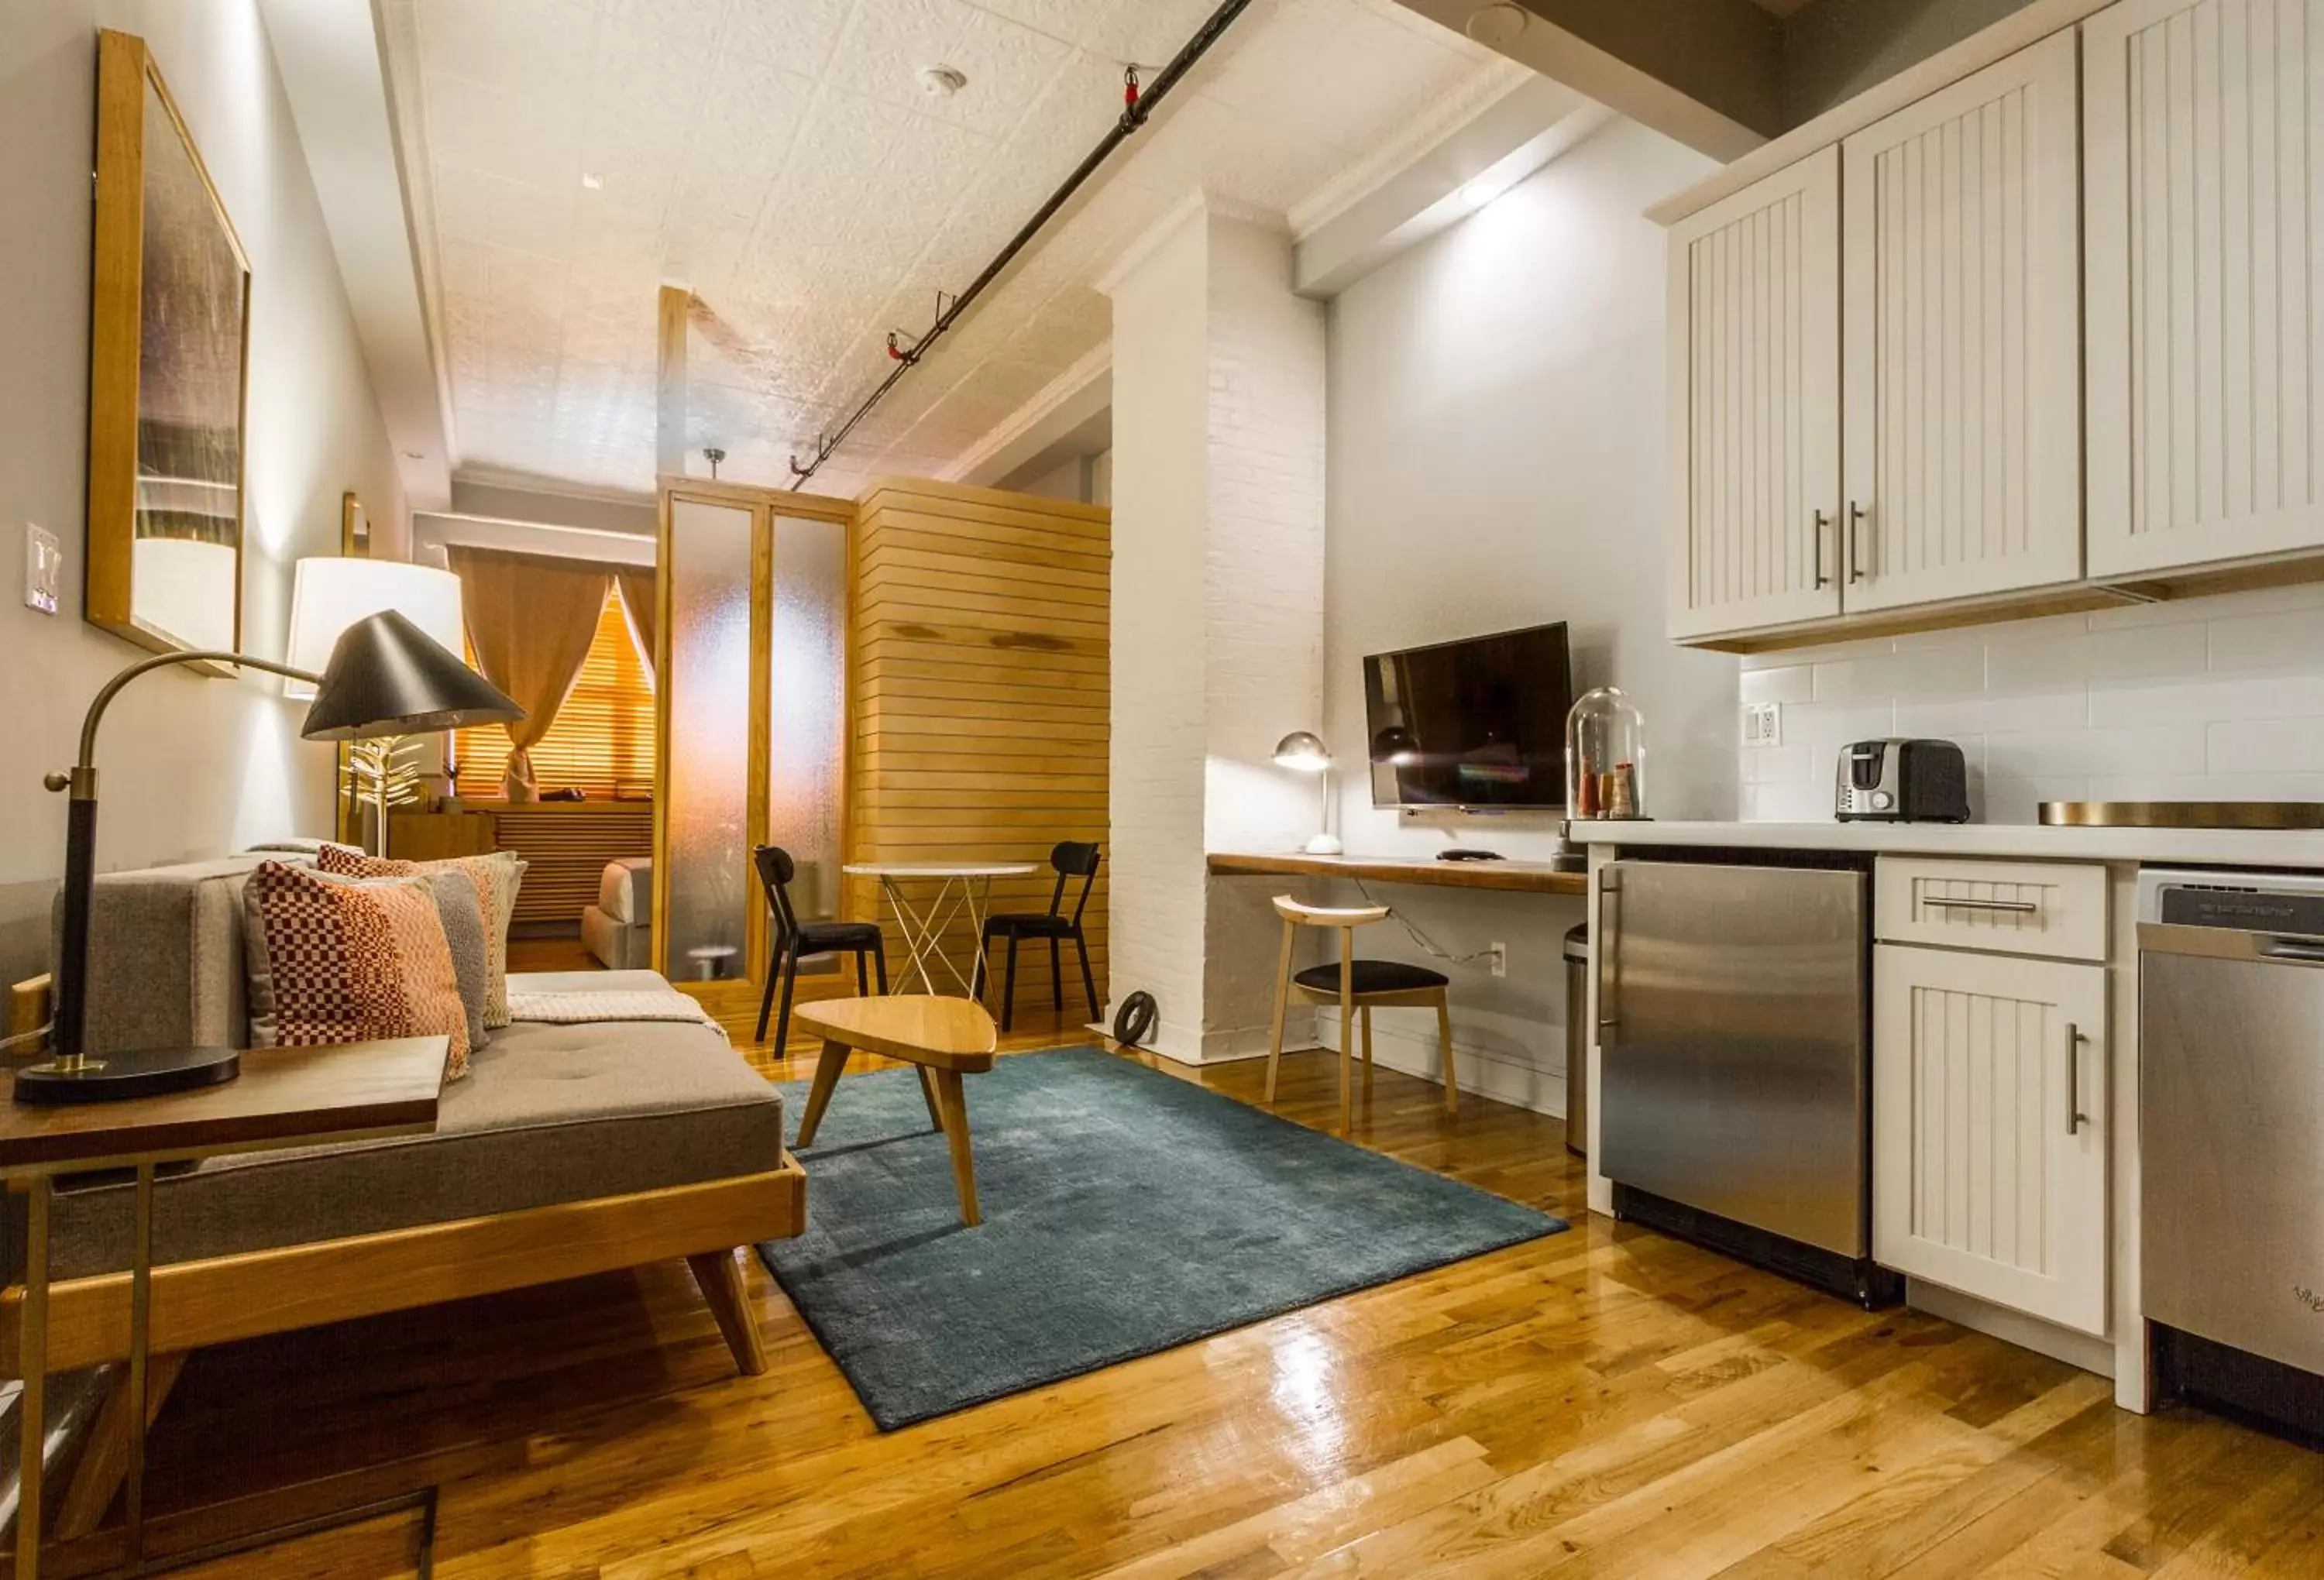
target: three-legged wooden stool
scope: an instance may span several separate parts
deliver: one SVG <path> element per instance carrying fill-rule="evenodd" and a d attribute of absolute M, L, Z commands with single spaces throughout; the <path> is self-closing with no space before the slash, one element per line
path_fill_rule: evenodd
<path fill-rule="evenodd" d="M 963 1224 L 973 1227 L 981 1222 L 962 1075 L 989 1070 L 993 1065 L 997 1039 L 993 1020 L 982 1006 L 966 998 L 921 995 L 817 1000 L 793 1012 L 800 1026 L 824 1042 L 795 1145 L 802 1150 L 810 1144 L 852 1051 L 888 1056 L 915 1065 L 931 1121 L 945 1134 Z"/>
<path fill-rule="evenodd" d="M 1449 978 L 1431 969 L 1399 961 L 1355 959 L 1351 947 L 1355 929 L 1387 919 L 1392 914 L 1388 906 L 1323 907 L 1305 905 L 1288 896 L 1276 896 L 1272 903 L 1284 922 L 1266 1089 L 1266 1102 L 1274 1103 L 1289 997 L 1295 992 L 1310 1002 L 1341 1006 L 1341 1133 L 1346 1136 L 1352 1128 L 1352 1053 L 1360 1013 L 1366 1080 L 1370 1079 L 1373 1061 L 1371 1012 L 1375 1006 L 1433 1006 L 1436 1008 L 1446 1108 L 1457 1115 L 1459 1098 L 1449 1019 Z M 1302 925 L 1340 930 L 1339 963 L 1292 973 L 1297 929 Z"/>

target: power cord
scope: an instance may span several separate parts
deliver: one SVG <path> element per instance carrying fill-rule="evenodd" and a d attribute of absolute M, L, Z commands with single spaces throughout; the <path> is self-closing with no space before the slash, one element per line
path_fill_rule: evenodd
<path fill-rule="evenodd" d="M 20 1045 L 37 1046 L 53 1031 L 54 1024 L 52 1021 L 42 1026 L 0 1040 L 0 1054 L 14 1051 Z"/>
<path fill-rule="evenodd" d="M 1490 948 L 1465 954 L 1452 953 L 1440 947 L 1404 916 L 1401 912 L 1389 907 L 1390 917 L 1398 923 L 1418 947 L 1432 957 L 1451 963 L 1469 963 L 1492 958 L 1494 951 Z M 1368 905 L 1382 905 L 1370 892 L 1364 881 L 1360 878 L 1353 881 Z"/>

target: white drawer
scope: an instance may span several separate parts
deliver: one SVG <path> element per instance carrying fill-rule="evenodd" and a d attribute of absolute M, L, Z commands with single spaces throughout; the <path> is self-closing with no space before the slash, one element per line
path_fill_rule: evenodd
<path fill-rule="evenodd" d="M 2103 865 L 2010 862 L 1883 856 L 1876 868 L 1875 926 L 1879 941 L 2097 961 L 2107 960 L 2107 877 Z"/>

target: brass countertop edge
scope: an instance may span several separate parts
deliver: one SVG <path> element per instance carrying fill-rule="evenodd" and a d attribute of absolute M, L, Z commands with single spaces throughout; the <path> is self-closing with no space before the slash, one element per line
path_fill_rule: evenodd
<path fill-rule="evenodd" d="M 2186 802 L 2140 802 L 2044 801 L 2039 806 L 2040 826 L 2114 829 L 2308 831 L 2324 830 L 2324 803 L 2240 801 Z"/>

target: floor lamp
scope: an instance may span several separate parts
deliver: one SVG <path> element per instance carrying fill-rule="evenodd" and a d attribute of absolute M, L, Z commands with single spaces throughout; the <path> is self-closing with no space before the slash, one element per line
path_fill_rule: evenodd
<path fill-rule="evenodd" d="M 449 570 L 405 562 L 343 556 L 316 556 L 299 559 L 295 567 L 287 663 L 300 671 L 320 669 L 341 633 L 364 616 L 392 609 L 401 614 L 446 650 L 458 655 L 464 640 L 461 583 Z M 383 773 L 374 781 L 372 804 L 377 827 L 374 854 L 388 855 L 390 795 Z M 295 700 L 309 700 L 316 694 L 312 684 L 287 678 L 283 694 Z M 343 804 L 357 792 L 344 758 L 337 793 Z"/>

